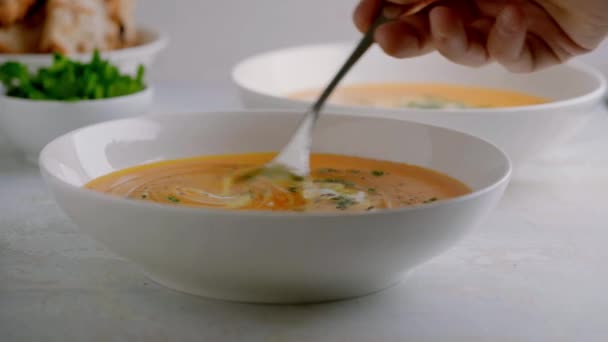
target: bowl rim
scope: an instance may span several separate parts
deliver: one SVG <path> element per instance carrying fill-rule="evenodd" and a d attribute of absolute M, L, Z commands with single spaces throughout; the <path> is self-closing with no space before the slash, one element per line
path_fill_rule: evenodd
<path fill-rule="evenodd" d="M 193 112 L 185 113 L 148 115 L 144 117 L 122 119 L 107 121 L 83 127 L 67 133 L 54 139 L 43 148 L 39 155 L 38 165 L 47 185 L 53 188 L 50 184 L 49 177 L 55 182 L 92 200 L 103 201 L 113 201 L 124 206 L 150 210 L 163 210 L 171 212 L 195 215 L 211 215 L 241 217 L 260 217 L 275 218 L 279 217 L 302 218 L 321 218 L 352 217 L 373 215 L 388 215 L 405 212 L 431 209 L 436 207 L 459 203 L 476 198 L 493 191 L 509 182 L 513 171 L 512 162 L 506 153 L 494 144 L 478 137 L 465 133 L 432 125 L 424 124 L 411 121 L 387 118 L 377 118 L 377 120 L 394 121 L 406 121 L 408 124 L 452 133 L 467 137 L 479 143 L 489 146 L 505 160 L 505 169 L 500 177 L 489 185 L 462 196 L 434 202 L 419 206 L 393 208 L 367 212 L 306 212 L 246 210 L 215 209 L 211 208 L 181 206 L 129 199 L 96 191 L 68 183 L 57 176 L 47 167 L 53 157 L 49 155 L 52 146 L 84 130 L 100 129 L 105 125 L 110 125 L 122 122 L 142 120 L 172 121 L 177 117 L 200 117 L 202 121 L 206 115 L 231 115 L 235 116 L 272 114 L 295 115 L 302 115 L 299 111 L 269 110 L 249 110 L 231 111 L 224 111 Z M 324 115 L 347 119 L 360 119 L 359 116 L 328 113 Z"/>
<path fill-rule="evenodd" d="M 142 98 L 152 97 L 155 92 L 155 87 L 151 84 L 147 84 L 145 89 L 131 94 L 99 99 L 84 99 L 73 101 L 51 100 L 47 99 L 41 100 L 23 98 L 5 95 L 4 87 L 0 84 L 0 102 L 10 102 L 21 105 L 37 105 L 44 106 L 55 105 L 53 106 L 62 105 L 72 106 L 85 105 L 106 104 L 112 102 L 122 102 Z"/>
<path fill-rule="evenodd" d="M 145 43 L 109 51 L 100 51 L 101 58 L 119 60 L 130 58 L 134 55 L 155 54 L 167 47 L 169 40 L 168 34 L 164 31 L 143 25 L 138 25 L 136 30 L 138 34 L 145 33 L 152 38 Z M 0 61 L 6 61 L 14 59 L 20 59 L 22 63 L 42 63 L 47 61 L 54 54 L 50 53 L 0 53 Z M 67 54 L 68 57 L 76 59 L 83 59 L 90 58 L 92 52 L 88 53 L 81 53 Z"/>
<path fill-rule="evenodd" d="M 388 113 L 406 114 L 411 113 L 426 113 L 431 114 L 450 113 L 454 114 L 472 112 L 473 114 L 482 113 L 487 114 L 512 113 L 524 111 L 530 113 L 553 110 L 576 105 L 587 102 L 600 101 L 608 92 L 608 81 L 600 70 L 581 61 L 569 61 L 563 64 L 554 66 L 554 68 L 570 68 L 591 78 L 597 82 L 597 87 L 593 90 L 582 95 L 545 103 L 524 106 L 491 108 L 456 108 L 434 109 L 402 108 L 392 108 L 361 106 L 326 104 L 329 109 L 335 111 L 344 111 L 353 112 L 365 109 Z M 310 101 L 289 98 L 260 91 L 245 84 L 242 70 L 257 60 L 265 59 L 287 53 L 300 51 L 326 49 L 330 48 L 344 50 L 350 50 L 354 45 L 353 41 L 340 41 L 314 44 L 296 45 L 288 47 L 270 50 L 249 56 L 234 64 L 231 71 L 231 79 L 238 88 L 273 100 L 293 102 L 302 105 L 310 105 Z M 436 51 L 428 55 L 437 54 Z M 418 59 L 426 56 L 419 56 Z"/>

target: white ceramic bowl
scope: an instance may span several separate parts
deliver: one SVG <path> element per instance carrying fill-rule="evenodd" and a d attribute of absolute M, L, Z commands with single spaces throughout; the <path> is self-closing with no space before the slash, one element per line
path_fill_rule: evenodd
<path fill-rule="evenodd" d="M 37 162 L 39 153 L 45 145 L 57 137 L 75 129 L 103 121 L 138 116 L 146 113 L 152 103 L 154 94 L 153 88 L 149 87 L 145 90 L 135 94 L 105 99 L 70 102 L 42 100 L 33 100 L 17 98 L 4 95 L 4 91 L 0 87 L 0 134 L 6 137 L 11 144 L 24 153 L 26 160 L 33 163 Z"/>
<path fill-rule="evenodd" d="M 101 53 L 102 58 L 110 60 L 116 66 L 124 73 L 135 74 L 137 69 L 140 64 L 150 67 L 158 55 L 168 44 L 168 39 L 167 35 L 154 29 L 143 27 L 137 30 L 140 41 L 138 45 L 127 48 L 104 52 Z M 52 62 L 52 54 L 0 54 L 0 64 L 9 61 L 17 61 L 26 65 L 33 70 L 50 65 Z M 73 54 L 69 56 L 72 59 L 84 61 L 89 61 L 91 58 L 91 53 L 84 53 L 80 54 Z"/>
<path fill-rule="evenodd" d="M 527 160 L 538 156 L 572 136 L 594 115 L 594 110 L 599 107 L 606 89 L 606 82 L 602 74 L 594 69 L 578 64 L 566 64 L 531 74 L 511 74 L 495 64 L 476 69 L 450 63 L 437 54 L 403 60 L 393 59 L 383 54 L 379 48 L 373 47 L 359 62 L 345 78 L 344 84 L 394 82 L 429 82 L 484 86 L 516 90 L 552 99 L 551 103 L 517 108 L 433 110 L 400 109 L 336 106 L 329 106 L 328 111 L 359 115 L 370 115 L 403 119 L 459 130 L 493 142 L 506 151 L 516 166 Z M 247 108 L 275 108 L 304 110 L 310 103 L 288 99 L 287 95 L 296 91 L 323 87 L 355 46 L 351 43 L 306 46 L 279 50 L 252 57 L 237 65 L 233 71 L 233 80 L 237 84 L 242 101 Z"/>
<path fill-rule="evenodd" d="M 83 185 L 96 177 L 128 167 L 154 161 L 201 155 L 277 150 L 282 146 L 301 117 L 298 113 L 270 112 L 221 112 L 204 114 L 180 114 L 121 120 L 94 125 L 67 134 L 50 143 L 41 153 L 40 164 L 43 176 L 60 206 L 76 224 L 110 249 L 139 265 L 150 278 L 173 289 L 193 294 L 237 301 L 285 303 L 322 301 L 357 296 L 380 290 L 400 281 L 411 268 L 446 250 L 483 219 L 499 200 L 510 178 L 510 163 L 505 154 L 492 145 L 472 136 L 444 129 L 398 120 L 330 115 L 322 117 L 315 135 L 315 151 L 337 153 L 412 163 L 444 172 L 465 182 L 475 190 L 472 194 L 419 207 L 354 214 L 277 213 L 216 210 L 179 207 L 125 199 L 82 189 Z"/>

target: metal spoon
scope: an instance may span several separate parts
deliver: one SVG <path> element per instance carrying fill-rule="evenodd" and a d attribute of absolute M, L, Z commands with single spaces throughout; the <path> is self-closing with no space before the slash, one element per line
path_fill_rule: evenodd
<path fill-rule="evenodd" d="M 384 7 L 379 13 L 371 27 L 364 35 L 351 54 L 325 89 L 307 112 L 289 141 L 275 158 L 263 167 L 258 169 L 253 173 L 258 174 L 267 171 L 266 174 L 283 175 L 287 173 L 300 177 L 304 177 L 310 174 L 310 158 L 312 143 L 312 135 L 315 124 L 326 101 L 339 83 L 347 73 L 365 53 L 371 46 L 374 41 L 374 33 L 377 27 L 391 20 L 385 15 L 392 12 L 391 18 L 401 15 L 408 15 L 415 14 L 438 0 L 422 0 L 404 11 L 402 6 L 399 14 L 389 10 L 389 7 Z M 250 171 L 247 175 L 249 178 L 252 174 Z M 390 8 L 394 11 L 395 7 Z"/>
<path fill-rule="evenodd" d="M 307 176 L 310 172 L 310 156 L 312 144 L 312 135 L 315 124 L 325 103 L 336 87 L 347 73 L 365 53 L 370 48 L 374 41 L 373 37 L 375 28 L 388 20 L 381 13 L 372 26 L 362 38 L 346 61 L 339 70 L 312 106 L 307 112 L 289 141 L 280 152 L 268 165 L 275 168 L 280 167 L 284 168 L 296 175 L 301 176 Z"/>

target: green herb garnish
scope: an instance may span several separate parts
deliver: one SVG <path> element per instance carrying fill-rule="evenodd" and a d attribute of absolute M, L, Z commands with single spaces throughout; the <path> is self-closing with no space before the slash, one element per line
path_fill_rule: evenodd
<path fill-rule="evenodd" d="M 141 197 L 142 199 L 146 199 L 147 197 L 147 195 L 146 194 L 142 194 Z"/>
<path fill-rule="evenodd" d="M 371 174 L 378 177 L 381 176 L 382 176 L 386 173 L 384 171 L 380 170 L 373 170 L 372 172 L 371 170 Z"/>
<path fill-rule="evenodd" d="M 438 200 L 436 197 L 433 197 L 423 202 L 424 203 L 430 203 L 434 202 Z"/>
<path fill-rule="evenodd" d="M 298 188 L 296 187 L 288 187 L 288 191 L 292 193 L 296 193 L 298 190 Z"/>
<path fill-rule="evenodd" d="M 179 203 L 180 201 L 181 200 L 173 196 L 168 196 L 167 199 L 172 202 L 175 203 Z"/>
<path fill-rule="evenodd" d="M 353 187 L 355 184 L 352 182 L 347 180 L 336 178 L 325 178 L 327 179 L 322 179 L 315 182 L 326 183 L 330 183 L 341 184 L 348 187 Z"/>
<path fill-rule="evenodd" d="M 456 101 L 452 101 L 448 99 L 435 97 L 431 96 L 428 96 L 423 99 L 407 102 L 404 107 L 423 109 L 438 109 L 445 108 L 449 106 L 453 106 L 457 108 L 465 108 L 467 107 L 464 103 Z"/>
<path fill-rule="evenodd" d="M 144 66 L 140 65 L 135 76 L 123 75 L 117 68 L 108 61 L 101 58 L 99 52 L 95 51 L 90 62 L 84 63 L 72 60 L 60 54 L 54 54 L 52 65 L 48 67 L 40 68 L 35 74 L 30 72 L 26 65 L 12 61 L 0 64 L 0 80 L 6 88 L 6 96 L 38 100 L 49 100 L 72 101 L 109 98 L 127 95 L 139 92 L 145 89 L 144 76 L 145 71 Z"/>
<path fill-rule="evenodd" d="M 374 188 L 369 188 L 367 189 L 368 193 L 376 193 L 376 189 Z"/>
<path fill-rule="evenodd" d="M 341 195 L 333 198 L 331 199 L 336 202 L 336 208 L 340 210 L 344 210 L 351 206 L 355 204 L 357 204 L 357 202 L 351 198 L 346 196 Z"/>

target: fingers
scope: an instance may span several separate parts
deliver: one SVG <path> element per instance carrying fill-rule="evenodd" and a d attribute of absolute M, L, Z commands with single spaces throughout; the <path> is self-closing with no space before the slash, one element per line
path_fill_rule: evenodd
<path fill-rule="evenodd" d="M 485 49 L 485 35 L 480 33 L 473 25 L 466 30 L 458 14 L 445 7 L 433 8 L 430 14 L 403 15 L 397 21 L 382 25 L 376 30 L 375 39 L 379 46 L 389 55 L 399 58 L 413 57 L 431 52 L 434 46 L 445 56 L 454 62 L 471 66 L 477 66 L 485 64 L 489 59 Z M 383 3 L 381 0 L 362 0 L 355 11 L 354 19 L 358 29 L 363 32 L 369 29 L 376 15 Z M 391 17 L 398 17 L 405 7 L 386 5 L 384 14 Z M 406 4 L 417 3 L 421 0 L 394 0 L 393 3 Z M 435 0 L 427 0 L 431 4 Z M 484 27 L 490 26 L 486 22 Z"/>
<path fill-rule="evenodd" d="M 494 26 L 491 30 L 488 39 L 488 52 L 491 57 L 511 71 L 518 72 L 527 72 L 534 69 L 534 60 L 530 50 L 526 45 L 527 27 L 524 17 L 517 7 L 511 6 L 506 6 L 498 15 Z"/>
<path fill-rule="evenodd" d="M 456 63 L 471 66 L 479 66 L 487 63 L 489 58 L 485 48 L 485 42 L 484 35 L 472 29 L 474 28 L 467 29 L 458 13 L 446 7 L 441 6 L 433 9 L 430 13 L 430 24 L 431 34 L 435 48 L 446 58 Z M 484 23 L 479 22 L 480 25 Z"/>
<path fill-rule="evenodd" d="M 449 8 L 445 6 L 438 6 L 418 14 L 409 15 L 407 7 L 421 0 L 388 0 L 395 5 L 385 5 L 384 14 L 396 20 L 381 26 L 375 32 L 375 40 L 387 54 L 400 58 L 412 57 L 426 54 L 434 49 L 453 62 L 469 66 L 480 66 L 494 59 L 512 72 L 531 72 L 547 66 L 563 62 L 574 55 L 580 54 L 582 49 L 564 34 L 548 15 L 535 7 L 528 8 L 522 5 L 512 5 L 480 9 L 487 14 L 474 19 L 467 15 L 467 11 L 459 7 Z M 369 29 L 384 0 L 361 0 L 354 14 L 354 21 L 360 31 L 365 32 Z M 431 4 L 435 0 L 424 0 Z"/>
<path fill-rule="evenodd" d="M 512 6 L 506 6 L 498 15 L 494 26 L 489 33 L 487 46 L 489 55 L 499 63 L 506 67 L 509 71 L 521 73 L 531 72 L 552 64 L 558 63 L 559 59 L 552 49 L 540 38 L 528 33 L 528 25 L 524 14 L 518 7 Z"/>
<path fill-rule="evenodd" d="M 382 12 L 385 18 L 390 19 L 396 19 L 403 14 L 404 10 L 403 6 L 387 4 L 383 6 L 383 10 Z"/>
<path fill-rule="evenodd" d="M 368 31 L 372 24 L 374 20 L 376 15 L 382 6 L 383 0 L 361 0 L 355 10 L 353 17 L 354 22 L 358 30 L 363 33 Z"/>
<path fill-rule="evenodd" d="M 374 37 L 379 46 L 389 55 L 400 58 L 417 56 L 431 51 L 432 47 L 430 37 L 428 25 L 428 19 L 421 15 L 411 15 L 380 26 L 376 30 Z M 371 26 L 376 16 L 384 2 L 383 0 L 361 0 L 354 12 L 354 21 L 357 28 L 362 32 L 367 32 Z M 403 14 L 403 6 L 389 5 L 384 6 L 384 15 L 390 18 L 396 18 Z"/>
<path fill-rule="evenodd" d="M 519 72 L 528 72 L 541 70 L 546 67 L 562 63 L 564 60 L 556 54 L 555 50 L 549 45 L 545 39 L 530 33 L 528 33 L 524 50 L 524 55 L 530 54 L 531 65 Z M 525 52 L 526 49 L 530 52 Z M 517 73 L 517 70 L 513 71 Z"/>
<path fill-rule="evenodd" d="M 570 35 L 566 33 L 559 22 L 552 17 L 548 12 L 541 8 L 522 5 L 525 10 L 528 26 L 528 35 L 535 35 L 541 37 L 559 59 L 563 62 L 574 56 L 589 52 L 589 50 L 575 42 Z M 584 26 L 584 24 L 578 26 Z"/>
<path fill-rule="evenodd" d="M 432 41 L 429 32 L 428 19 L 421 15 L 419 16 L 412 16 L 379 26 L 375 33 L 375 39 L 378 44 L 387 54 L 398 58 L 402 58 L 418 56 L 432 51 Z"/>
<path fill-rule="evenodd" d="M 409 16 L 417 13 L 439 0 L 396 0 L 392 1 L 374 0 L 361 0 L 355 10 L 353 16 L 354 22 L 359 31 L 363 33 L 368 31 L 375 19 L 381 8 L 384 16 L 389 19 L 396 19 L 401 16 Z"/>

